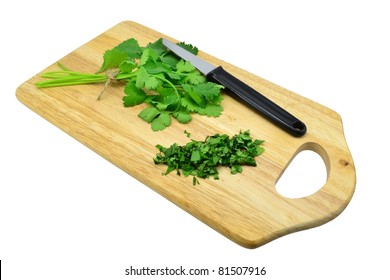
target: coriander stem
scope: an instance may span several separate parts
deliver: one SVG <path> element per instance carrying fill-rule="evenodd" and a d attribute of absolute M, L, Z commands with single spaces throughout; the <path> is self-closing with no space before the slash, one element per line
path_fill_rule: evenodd
<path fill-rule="evenodd" d="M 62 70 L 66 71 L 70 71 L 70 69 L 69 69 L 62 64 L 63 63 L 57 62 L 57 66 L 59 66 Z"/>
<path fill-rule="evenodd" d="M 66 70 L 61 71 L 54 71 L 45 73 L 40 76 L 47 78 L 52 80 L 41 81 L 36 83 L 37 87 L 42 88 L 54 87 L 63 86 L 78 85 L 96 83 L 106 82 L 108 79 L 107 75 L 99 74 L 91 74 L 72 71 Z M 117 80 L 127 79 L 136 76 L 136 73 L 126 74 L 120 74 L 115 77 L 116 81 Z"/>
<path fill-rule="evenodd" d="M 46 78 L 55 77 L 67 77 L 65 76 L 73 77 L 77 76 L 81 77 L 85 76 L 86 77 L 98 77 L 103 76 L 105 75 L 94 74 L 84 73 L 72 71 L 66 70 L 62 71 L 55 71 L 47 72 L 41 75 L 41 76 Z"/>
<path fill-rule="evenodd" d="M 175 85 L 173 83 L 166 79 L 158 76 L 154 75 L 154 77 L 163 81 L 170 85 L 173 89 L 175 93 L 178 96 L 176 97 L 180 97 Z"/>
<path fill-rule="evenodd" d="M 178 92 L 176 87 L 173 83 L 166 79 L 158 76 L 154 76 L 154 77 L 163 81 L 170 85 L 173 89 L 178 99 L 179 100 L 178 105 L 175 110 L 175 112 L 179 110 L 181 106 L 180 102 L 181 100 L 181 98 Z"/>
<path fill-rule="evenodd" d="M 116 75 L 116 80 L 121 80 L 131 78 L 137 76 L 137 73 L 127 73 L 123 74 L 119 73 L 120 74 Z"/>
<path fill-rule="evenodd" d="M 105 77 L 99 77 L 99 78 L 79 79 L 63 79 L 61 78 L 53 80 L 38 82 L 36 84 L 37 87 L 42 88 L 57 87 L 61 86 L 80 85 L 85 84 L 100 83 L 105 81 L 108 79 Z"/>

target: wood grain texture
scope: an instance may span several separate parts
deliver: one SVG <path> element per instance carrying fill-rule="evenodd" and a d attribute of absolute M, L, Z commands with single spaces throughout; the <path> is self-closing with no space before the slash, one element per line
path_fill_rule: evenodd
<path fill-rule="evenodd" d="M 40 80 L 39 73 L 21 85 L 17 90 L 17 98 L 28 107 L 100 155 L 197 218 L 235 242 L 247 248 L 256 248 L 274 239 L 296 231 L 318 226 L 335 218 L 348 204 L 353 194 L 356 182 L 354 164 L 344 137 L 341 118 L 337 113 L 321 105 L 200 51 L 200 56 L 217 65 L 222 65 L 225 69 L 292 113 L 306 123 L 308 131 L 305 136 L 298 138 L 293 137 L 273 125 L 249 108 L 226 95 L 223 103 L 224 111 L 221 117 L 215 118 L 194 115 L 190 124 L 183 124 L 173 121 L 170 127 L 160 132 L 153 132 L 148 124 L 137 117 L 144 105 L 125 109 L 122 104 L 123 85 L 116 84 L 108 88 L 101 101 L 95 100 L 103 86 L 99 84 L 42 89 L 35 88 L 34 83 Z M 265 140 L 265 153 L 256 159 L 258 167 L 244 167 L 243 173 L 232 176 L 227 169 L 221 169 L 220 180 L 200 180 L 201 184 L 194 188 L 191 177 L 178 176 L 173 172 L 167 176 L 160 175 L 167 166 L 155 165 L 152 160 L 157 152 L 155 145 L 160 144 L 167 146 L 175 142 L 183 144 L 189 141 L 183 132 L 185 129 L 190 132 L 193 139 L 202 140 L 208 135 L 217 133 L 236 134 L 241 130 L 250 129 L 252 137 Z M 71 69 L 83 72 L 95 72 L 102 64 L 102 54 L 124 40 L 133 37 L 137 39 L 142 46 L 161 37 L 176 40 L 136 23 L 127 21 L 120 23 L 61 59 L 62 63 Z M 308 197 L 291 199 L 282 196 L 275 190 L 275 184 L 296 154 L 305 149 L 316 151 L 323 159 L 327 168 L 327 181 L 321 189 Z M 55 63 L 41 72 L 57 69 Z"/>

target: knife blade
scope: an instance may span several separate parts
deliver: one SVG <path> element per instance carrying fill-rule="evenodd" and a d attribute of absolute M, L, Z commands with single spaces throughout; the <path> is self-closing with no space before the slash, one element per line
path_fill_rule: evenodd
<path fill-rule="evenodd" d="M 225 87 L 230 94 L 247 104 L 269 120 L 292 135 L 298 137 L 303 136 L 306 132 L 307 129 L 305 124 L 297 118 L 275 103 L 231 74 L 226 71 L 220 66 L 215 66 L 188 51 L 176 44 L 164 38 L 163 38 L 161 43 L 178 56 L 187 61 L 188 61 L 204 75 L 206 76 L 207 80 L 217 83 Z"/>

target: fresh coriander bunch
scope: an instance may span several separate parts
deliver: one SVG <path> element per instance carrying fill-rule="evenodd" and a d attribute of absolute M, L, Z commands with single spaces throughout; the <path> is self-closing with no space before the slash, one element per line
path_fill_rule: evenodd
<path fill-rule="evenodd" d="M 105 88 L 113 81 L 122 81 L 124 85 L 123 106 L 130 107 L 144 103 L 150 105 L 141 111 L 138 116 L 145 121 L 151 124 L 151 128 L 155 131 L 163 130 L 171 124 L 172 117 L 181 123 L 187 123 L 191 121 L 193 113 L 215 117 L 219 117 L 223 109 L 220 103 L 223 99 L 221 92 L 223 86 L 207 81 L 203 75 L 190 63 L 179 58 L 164 46 L 161 39 L 144 47 L 140 46 L 135 38 L 131 38 L 121 43 L 112 49 L 105 52 L 103 56 L 103 63 L 99 70 L 95 73 L 90 74 L 73 71 L 58 63 L 61 70 L 45 73 L 41 76 L 47 80 L 36 83 L 36 86 L 42 88 L 97 83 L 106 83 L 98 98 L 102 96 Z M 194 54 L 198 54 L 198 49 L 190 44 L 179 43 L 177 44 Z"/>

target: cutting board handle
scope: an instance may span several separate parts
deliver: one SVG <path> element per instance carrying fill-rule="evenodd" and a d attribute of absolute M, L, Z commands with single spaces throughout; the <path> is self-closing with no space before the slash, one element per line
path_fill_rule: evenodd
<path fill-rule="evenodd" d="M 289 203 L 294 205 L 296 209 L 300 209 L 305 215 L 300 216 L 300 221 L 287 231 L 293 232 L 302 229 L 310 228 L 321 225 L 335 218 L 343 211 L 350 201 L 354 193 L 356 181 L 355 167 L 344 137 L 337 136 L 338 140 L 333 143 L 339 143 L 339 146 L 330 145 L 320 141 L 312 142 L 306 142 L 301 145 L 290 162 L 291 162 L 296 155 L 302 151 L 307 150 L 315 152 L 321 156 L 325 164 L 327 171 L 327 179 L 323 187 L 313 194 L 306 197 L 289 199 Z M 286 214 L 291 215 L 291 212 Z"/>
<path fill-rule="evenodd" d="M 280 228 L 273 223 L 273 229 L 267 235 L 264 231 L 261 238 L 255 241 L 254 244 L 247 243 L 243 246 L 250 247 L 255 247 L 266 243 L 274 239 L 287 234 L 319 226 L 335 218 L 346 208 L 352 197 L 355 189 L 356 181 L 355 167 L 343 134 L 341 129 L 336 131 L 333 144 L 329 144 L 325 141 L 321 141 L 319 137 L 313 137 L 314 141 L 309 141 L 305 142 L 299 147 L 294 155 L 287 164 L 284 170 L 286 170 L 297 154 L 305 150 L 310 150 L 320 155 L 324 161 L 327 171 L 327 179 L 324 185 L 316 192 L 308 196 L 299 198 L 288 198 L 283 196 L 284 203 L 279 202 L 278 207 L 273 211 L 279 211 L 278 222 L 282 224 Z M 282 177 L 283 171 L 278 178 Z M 280 193 L 277 194 L 282 197 Z M 341 134 L 337 133 L 341 131 Z M 284 205 L 284 207 L 279 206 Z"/>

